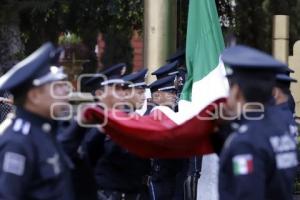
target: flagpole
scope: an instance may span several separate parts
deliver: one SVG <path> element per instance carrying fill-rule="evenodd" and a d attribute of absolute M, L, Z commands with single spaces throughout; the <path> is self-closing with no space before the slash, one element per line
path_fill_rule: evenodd
<path fill-rule="evenodd" d="M 177 33 L 176 29 L 177 23 L 177 1 L 171 0 L 145 0 L 144 3 L 144 66 L 148 68 L 149 70 L 148 76 L 148 83 L 153 82 L 156 78 L 153 76 L 149 76 L 150 73 L 154 71 L 159 67 L 163 65 L 169 56 L 176 51 L 176 39 Z"/>
<path fill-rule="evenodd" d="M 273 47 L 272 45 L 273 56 L 277 59 L 285 63 L 289 62 L 288 61 L 289 49 L 289 16 L 285 15 L 274 15 L 273 20 Z"/>

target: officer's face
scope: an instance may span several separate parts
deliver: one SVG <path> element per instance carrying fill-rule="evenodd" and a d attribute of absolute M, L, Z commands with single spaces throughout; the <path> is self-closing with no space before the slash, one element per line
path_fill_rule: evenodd
<path fill-rule="evenodd" d="M 176 103 L 176 97 L 177 99 L 176 92 L 157 91 L 152 94 L 152 96 L 153 102 L 159 105 L 167 106 L 172 107 L 174 107 Z"/>
<path fill-rule="evenodd" d="M 288 96 L 278 87 L 274 87 L 273 92 L 273 96 L 275 100 L 276 105 L 283 103 L 288 101 Z"/>
<path fill-rule="evenodd" d="M 124 99 L 124 91 L 122 87 L 118 85 L 109 85 L 105 88 L 100 90 L 97 90 L 95 93 L 98 98 L 99 98 L 100 102 L 104 104 L 105 105 L 107 109 L 118 108 L 118 109 L 122 107 L 121 105 Z"/>
<path fill-rule="evenodd" d="M 65 83 L 61 82 L 51 82 L 53 83 L 46 84 L 39 87 L 33 88 L 28 92 L 27 99 L 25 106 L 29 107 L 29 110 L 34 112 L 44 117 L 53 119 L 63 115 L 64 112 L 69 108 L 66 103 L 67 103 L 67 96 L 70 92 L 70 88 Z"/>
<path fill-rule="evenodd" d="M 230 87 L 229 96 L 227 99 L 226 114 L 232 116 L 238 116 L 240 111 L 240 109 L 239 109 L 245 102 L 241 91 L 238 85 L 236 84 L 232 84 Z"/>
<path fill-rule="evenodd" d="M 124 97 L 126 102 L 127 102 L 131 105 L 133 109 L 139 109 L 143 106 L 145 99 L 145 89 L 137 88 L 128 88 L 130 89 L 125 89 L 125 95 Z"/>

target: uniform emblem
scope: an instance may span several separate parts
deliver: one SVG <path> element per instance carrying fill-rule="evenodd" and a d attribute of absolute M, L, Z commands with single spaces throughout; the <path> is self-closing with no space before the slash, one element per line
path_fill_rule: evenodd
<path fill-rule="evenodd" d="M 287 151 L 292 151 L 296 150 L 296 146 L 297 148 L 295 141 L 291 138 L 289 134 L 284 134 L 286 135 L 278 136 L 273 136 L 269 138 L 269 140 L 273 149 L 275 153 L 281 153 Z"/>
<path fill-rule="evenodd" d="M 10 173 L 18 176 L 22 176 L 24 174 L 25 166 L 26 157 L 22 155 L 17 153 L 11 152 L 6 152 L 4 156 L 3 169 L 4 172 Z"/>
<path fill-rule="evenodd" d="M 276 154 L 276 163 L 277 169 L 285 169 L 292 168 L 298 166 L 298 163 L 297 156 L 296 152 L 284 152 L 286 153 L 282 153 Z"/>
<path fill-rule="evenodd" d="M 42 130 L 47 133 L 49 133 L 50 132 L 52 127 L 51 126 L 49 123 L 44 123 L 42 126 Z"/>
<path fill-rule="evenodd" d="M 274 136 L 269 138 L 271 145 L 275 154 L 276 163 L 277 169 L 285 169 L 295 167 L 298 165 L 298 162 L 296 150 L 297 147 L 295 142 L 291 137 L 289 134 L 286 134 L 282 136 Z"/>
<path fill-rule="evenodd" d="M 238 130 L 239 133 L 243 133 L 247 132 L 248 128 L 248 126 L 246 125 L 241 125 L 238 129 Z"/>
<path fill-rule="evenodd" d="M 14 124 L 13 126 L 13 130 L 16 132 L 20 132 L 24 135 L 28 135 L 30 131 L 31 124 L 28 122 L 23 121 L 23 120 L 19 118 L 17 119 L 16 119 Z"/>
<path fill-rule="evenodd" d="M 234 156 L 232 160 L 233 162 L 233 171 L 234 175 L 246 175 L 252 173 L 254 170 L 253 160 L 253 156 L 250 154 L 241 154 L 243 155 L 238 155 Z"/>
<path fill-rule="evenodd" d="M 60 173 L 61 172 L 59 160 L 59 156 L 60 155 L 56 154 L 54 156 L 47 159 L 47 163 L 51 165 L 52 165 L 54 172 L 56 175 Z"/>

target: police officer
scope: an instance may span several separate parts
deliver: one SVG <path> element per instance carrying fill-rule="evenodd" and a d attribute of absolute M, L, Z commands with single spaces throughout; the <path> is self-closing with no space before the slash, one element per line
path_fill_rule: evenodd
<path fill-rule="evenodd" d="M 123 92 L 122 88 L 124 81 L 120 78 L 125 74 L 127 67 L 125 63 L 119 63 L 114 65 L 107 68 L 91 77 L 83 83 L 86 88 L 91 92 L 95 99 L 97 106 L 108 109 L 112 109 L 115 105 L 120 103 L 121 99 L 120 98 L 124 95 L 120 93 Z M 100 159 L 104 152 L 105 151 L 104 146 L 104 141 L 106 137 L 99 128 L 91 128 L 85 136 L 84 140 L 82 144 L 82 152 L 86 155 L 88 159 L 90 164 L 95 168 L 99 159 Z"/>
<path fill-rule="evenodd" d="M 63 80 L 66 76 L 61 69 L 52 64 L 56 63 L 55 56 L 56 50 L 51 43 L 46 43 L 28 57 L 16 65 L 3 76 L 0 79 L 0 90 L 9 90 L 14 96 L 14 102 L 16 106 L 16 116 L 7 118 L 1 125 L 0 152 L 0 199 L 23 200 L 29 199 L 73 200 L 74 198 L 69 174 L 72 163 L 64 153 L 60 145 L 56 140 L 56 123 L 52 118 L 50 107 L 56 103 L 64 103 L 64 100 L 55 99 L 52 94 L 65 96 L 67 92 L 65 86 L 61 83 L 52 84 L 56 81 Z M 53 107 L 52 114 L 57 115 L 60 111 L 61 107 L 58 105 Z"/>
<path fill-rule="evenodd" d="M 150 180 L 149 185 L 151 199 L 156 200 L 170 199 L 171 200 L 180 199 L 184 199 L 184 181 L 186 177 L 188 162 L 186 159 L 152 159 L 152 167 Z M 152 97 L 152 101 L 155 105 L 162 106 L 166 106 L 174 110 L 177 100 L 177 91 L 176 82 L 177 76 L 176 65 L 171 63 L 161 68 L 153 73 L 153 74 L 157 76 L 158 80 L 152 83 L 149 87 L 151 91 Z"/>
<path fill-rule="evenodd" d="M 275 87 L 273 92 L 273 96 L 275 100 L 275 104 L 283 110 L 285 114 L 285 116 L 281 116 L 284 118 L 290 121 L 290 132 L 295 139 L 297 139 L 298 134 L 298 130 L 297 125 L 293 116 L 294 111 L 291 107 L 289 99 L 292 98 L 290 88 L 290 84 L 293 83 L 297 82 L 297 80 L 292 78 L 288 75 L 285 73 L 280 73 L 276 75 L 276 82 Z"/>
<path fill-rule="evenodd" d="M 196 200 L 197 198 L 197 190 L 198 180 L 200 177 L 202 165 L 202 156 L 194 156 L 189 159 L 188 166 L 187 175 L 186 179 L 184 183 L 184 195 L 186 200 Z M 176 63 L 178 73 L 177 74 L 181 82 L 178 89 L 179 90 L 178 95 L 178 99 L 179 99 L 182 88 L 185 81 L 186 70 L 185 63 L 185 51 L 186 50 L 183 49 L 179 50 L 173 55 L 169 58 L 167 60 L 168 63 Z M 175 110 L 177 111 L 178 109 L 176 106 Z"/>
<path fill-rule="evenodd" d="M 228 71 L 230 74 L 230 93 L 227 103 L 230 110 L 238 116 L 238 126 L 234 132 L 227 138 L 220 156 L 219 187 L 219 195 L 221 200 L 242 199 L 258 199 L 270 199 L 274 200 L 285 199 L 292 199 L 293 183 L 298 163 L 297 156 L 296 144 L 289 132 L 289 124 L 286 119 L 282 119 L 283 113 L 281 109 L 275 106 L 269 104 L 272 94 L 272 90 L 275 85 L 275 72 L 281 70 L 287 66 L 264 53 L 259 51 L 245 46 L 235 46 L 225 50 L 222 56 L 223 62 L 230 67 Z"/>
<path fill-rule="evenodd" d="M 147 199 L 148 195 L 145 191 L 146 186 L 145 177 L 148 173 L 149 167 L 149 161 L 140 158 L 130 153 L 113 142 L 110 137 L 106 137 L 103 145 L 104 151 L 102 156 L 97 160 L 95 168 L 95 175 L 98 187 L 98 199 L 103 200 L 109 199 L 114 200 L 122 200 L 120 199 L 128 200 Z M 95 79 L 98 86 L 95 89 L 94 93 L 103 107 L 106 109 L 125 109 L 124 105 L 136 105 L 135 103 L 130 104 L 129 98 L 124 98 L 125 88 L 126 90 L 130 87 L 144 87 L 144 85 L 145 71 L 138 72 L 137 77 L 136 74 L 132 75 L 126 77 L 126 82 L 122 77 L 124 74 L 124 65 L 118 65 L 110 68 L 101 73 L 107 79 Z M 140 83 L 140 77 L 144 80 Z"/>
<path fill-rule="evenodd" d="M 147 85 L 145 82 L 145 78 L 147 74 L 148 69 L 141 69 L 140 71 L 136 72 L 130 74 L 125 76 L 122 78 L 125 82 L 123 89 L 124 89 L 124 101 L 128 104 L 126 108 L 129 108 L 128 112 L 135 112 L 143 107 L 145 102 L 146 97 L 145 96 L 145 92 Z"/>
<path fill-rule="evenodd" d="M 105 149 L 104 141 L 106 137 L 98 127 L 89 128 L 83 125 L 80 119 L 76 119 L 80 121 L 73 120 L 70 126 L 65 128 L 64 133 L 59 135 L 59 139 L 68 155 L 70 156 L 76 167 L 73 171 L 72 176 L 77 199 L 90 199 L 88 200 L 98 199 L 97 191 L 98 187 L 95 177 L 94 170 L 100 158 L 103 156 Z M 118 79 L 118 77 L 123 75 L 126 70 L 126 66 L 123 62 L 110 67 L 95 75 L 83 77 L 81 84 L 85 91 L 92 93 L 98 106 L 107 107 L 111 108 L 116 102 L 121 100 L 118 98 L 113 99 L 115 93 L 113 93 L 114 88 L 113 85 L 119 83 L 123 83 L 123 80 Z M 116 91 L 119 92 L 121 87 L 116 87 Z M 122 95 L 115 94 L 117 97 Z M 106 94 L 105 91 L 109 91 Z M 113 102 L 112 100 L 117 100 Z"/>

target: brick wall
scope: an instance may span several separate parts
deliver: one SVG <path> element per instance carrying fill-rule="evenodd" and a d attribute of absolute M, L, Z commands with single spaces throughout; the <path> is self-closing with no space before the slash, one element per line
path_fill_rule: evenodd
<path fill-rule="evenodd" d="M 130 43 L 133 50 L 133 58 L 132 62 L 133 66 L 132 67 L 133 71 L 137 71 L 142 68 L 143 68 L 143 40 L 141 36 L 138 31 L 133 31 L 133 32 Z M 100 33 L 97 38 L 97 44 L 96 49 L 98 60 L 98 67 L 100 70 L 103 66 L 102 62 L 101 64 L 101 59 L 105 50 L 105 43 L 104 38 L 102 33 Z"/>
<path fill-rule="evenodd" d="M 138 31 L 134 31 L 133 34 L 131 41 L 131 45 L 133 49 L 133 71 L 137 71 L 143 67 L 143 40 Z"/>

